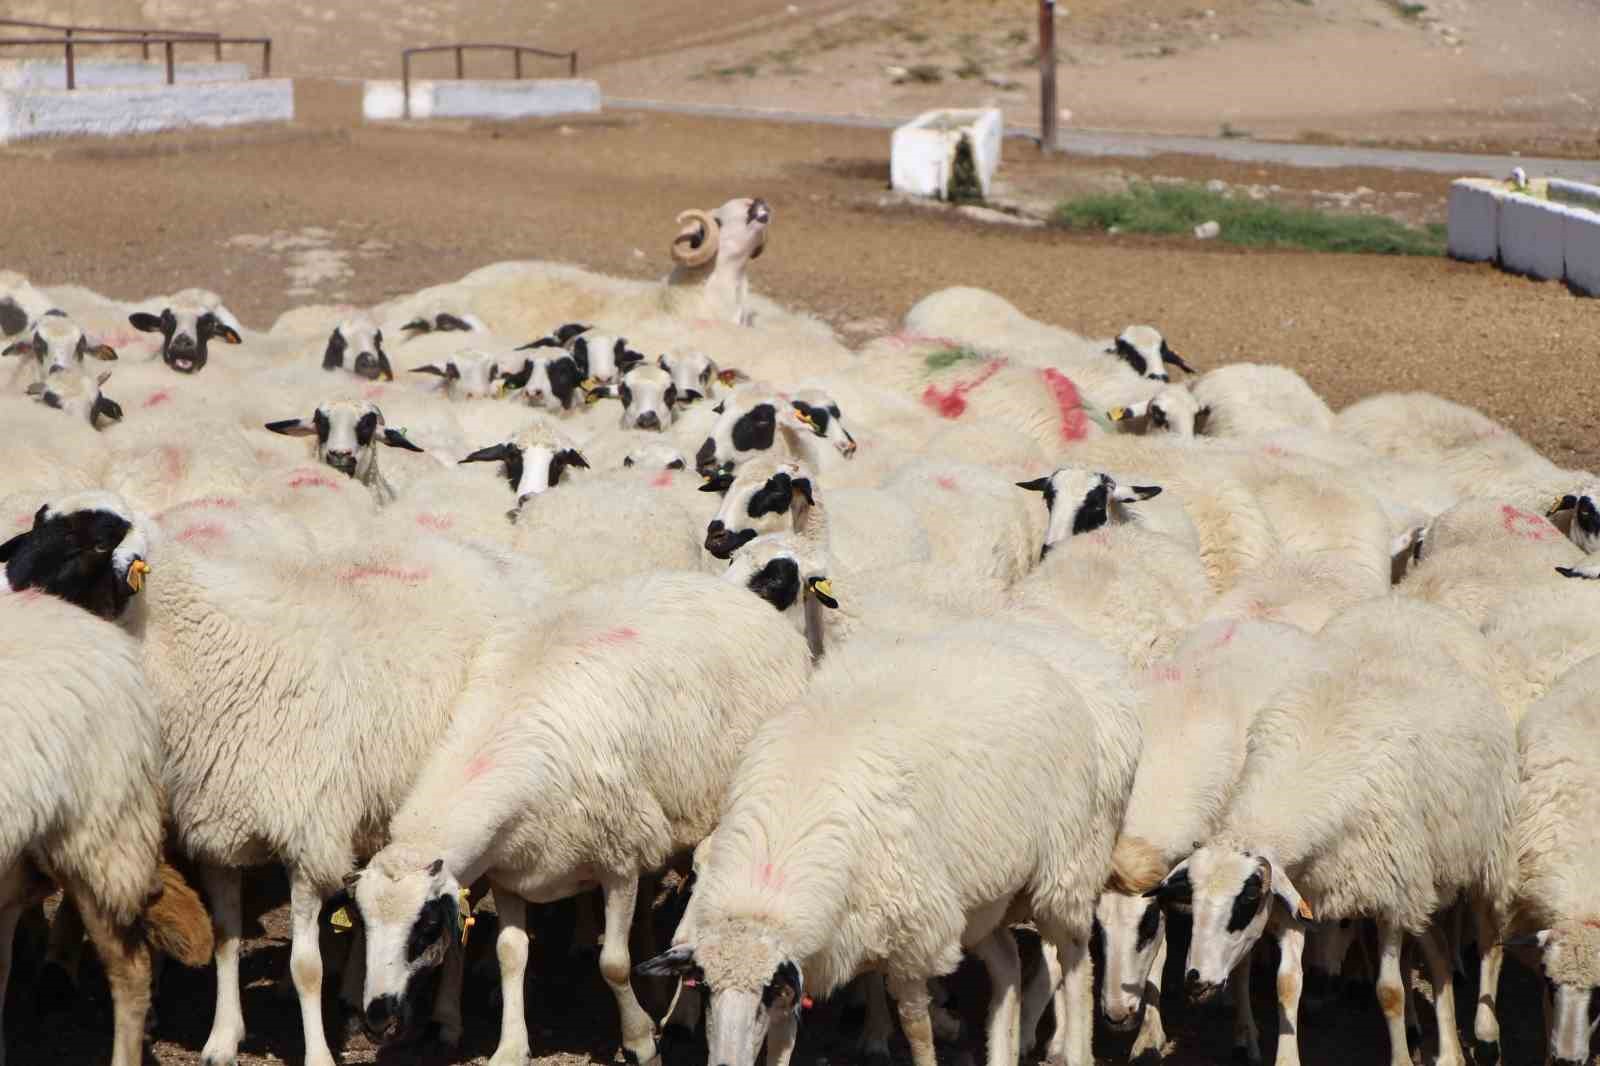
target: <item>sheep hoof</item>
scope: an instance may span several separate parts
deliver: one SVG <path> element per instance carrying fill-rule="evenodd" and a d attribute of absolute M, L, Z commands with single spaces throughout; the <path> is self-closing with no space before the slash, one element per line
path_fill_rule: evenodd
<path fill-rule="evenodd" d="M 1477 1066 L 1496 1066 L 1500 1058 L 1500 1048 L 1498 1043 L 1479 1040 L 1475 1040 L 1473 1058 Z"/>
<path fill-rule="evenodd" d="M 1418 1061 L 1420 1057 L 1423 1039 L 1420 1025 L 1408 1024 L 1405 1030 L 1408 1050 L 1413 1060 Z"/>

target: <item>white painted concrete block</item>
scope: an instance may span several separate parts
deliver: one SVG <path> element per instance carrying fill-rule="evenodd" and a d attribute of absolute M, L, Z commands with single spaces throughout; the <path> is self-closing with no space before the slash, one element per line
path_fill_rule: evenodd
<path fill-rule="evenodd" d="M 602 96 L 597 82 L 585 79 L 467 79 L 463 80 L 413 81 L 410 87 L 412 119 L 443 117 L 511 119 L 552 115 L 600 112 Z M 401 82 L 393 80 L 370 80 L 365 83 L 363 98 L 363 117 L 375 121 L 401 119 L 404 115 Z"/>
<path fill-rule="evenodd" d="M 82 89 L 165 84 L 165 62 L 121 59 L 85 60 L 80 50 L 75 63 L 74 76 L 76 87 Z M 0 60 L 0 89 L 66 89 L 66 67 L 64 59 L 26 59 L 22 60 Z M 181 62 L 174 65 L 174 78 L 178 83 L 246 80 L 250 75 L 250 67 L 244 62 Z M 192 54 L 196 47 L 191 45 L 185 48 Z"/>
<path fill-rule="evenodd" d="M 999 109 L 947 109 L 927 112 L 894 131 L 891 147 L 891 183 L 895 190 L 919 196 L 945 198 L 958 144 L 964 134 L 970 140 L 983 194 L 988 197 L 1001 158 L 1002 114 Z"/>
<path fill-rule="evenodd" d="M 1500 207 L 1498 232 L 1501 264 L 1505 269 L 1535 278 L 1551 280 L 1561 279 L 1565 272 L 1565 225 L 1568 209 L 1560 205 L 1519 194 L 1512 193 L 1505 196 Z"/>
<path fill-rule="evenodd" d="M 1573 207 L 1566 212 L 1564 223 L 1564 246 L 1565 274 L 1567 282 L 1577 290 L 1589 296 L 1600 296 L 1600 213 L 1583 208 Z"/>
<path fill-rule="evenodd" d="M 1467 261 L 1496 261 L 1499 251 L 1499 218 L 1501 203 L 1505 195 L 1502 183 L 1492 183 L 1478 179 L 1461 179 L 1452 183 L 1448 199 L 1448 254 L 1454 258 Z"/>
<path fill-rule="evenodd" d="M 217 127 L 293 120 L 294 114 L 293 84 L 289 79 L 257 79 L 251 80 L 91 89 L 34 89 L 0 90 L 0 143 L 52 136 L 115 136 L 189 127 Z"/>
<path fill-rule="evenodd" d="M 1548 194 L 1550 199 L 1566 204 L 1585 208 L 1592 211 L 1600 211 L 1600 186 L 1558 178 L 1551 178 L 1548 183 Z"/>

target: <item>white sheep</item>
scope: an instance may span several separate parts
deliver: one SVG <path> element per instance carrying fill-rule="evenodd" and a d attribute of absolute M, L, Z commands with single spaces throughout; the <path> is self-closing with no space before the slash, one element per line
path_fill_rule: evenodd
<path fill-rule="evenodd" d="M 209 341 L 218 339 L 229 345 L 242 344 L 242 327 L 217 294 L 208 290 L 185 289 L 165 301 L 147 301 L 145 307 L 160 307 L 159 311 L 139 310 L 128 315 L 129 322 L 137 331 L 161 334 L 160 357 L 167 367 L 181 374 L 197 373 L 206 367 L 209 356 Z"/>
<path fill-rule="evenodd" d="M 1096 913 L 1105 938 L 1102 1008 L 1109 1025 L 1121 1031 L 1139 1027 L 1130 1055 L 1162 1054 L 1166 1039 L 1159 1002 L 1168 944 L 1165 915 L 1158 903 L 1141 896 L 1217 827 L 1245 759 L 1247 734 L 1257 711 L 1276 693 L 1284 678 L 1301 672 L 1316 654 L 1316 641 L 1298 630 L 1273 622 L 1207 622 L 1190 630 L 1168 659 L 1135 676 L 1146 690 L 1142 755 L 1118 843 L 1122 869 L 1133 872 L 1125 891 L 1102 893 Z M 1253 1029 L 1247 988 L 1235 988 L 1236 1044 L 1244 1045 Z"/>
<path fill-rule="evenodd" d="M 1456 1029 L 1450 947 L 1435 919 L 1463 894 L 1477 914 L 1484 953 L 1475 1033 L 1482 1043 L 1498 1040 L 1493 1008 L 1501 953 L 1496 941 L 1514 885 L 1512 838 L 1517 786 L 1514 735 L 1491 687 L 1488 648 L 1480 635 L 1446 611 L 1394 597 L 1348 611 L 1324 627 L 1317 660 L 1285 682 L 1251 726 L 1246 762 L 1225 814 L 1202 846 L 1172 870 L 1152 894 L 1167 900 L 1191 898 L 1195 926 L 1186 966 L 1186 986 L 1192 999 L 1208 999 L 1240 968 L 1270 923 L 1278 940 L 1279 1064 L 1297 1063 L 1305 921 L 1371 917 L 1379 927 L 1378 999 L 1389 1028 L 1391 1062 L 1408 1062 L 1400 955 L 1404 935 L 1416 937 L 1429 967 L 1439 1025 L 1440 1062 L 1460 1066 L 1463 1060 Z"/>
<path fill-rule="evenodd" d="M 137 644 L 123 632 L 59 596 L 77 592 L 33 584 L 41 570 L 55 579 L 76 537 L 105 534 L 104 520 L 45 514 L 25 538 L 0 547 L 8 581 L 0 583 L 0 674 L 8 680 L 0 708 L 9 738 L 6 771 L 0 778 L 0 1001 L 8 981 L 13 933 L 22 910 L 58 882 L 98 951 L 111 991 L 115 1021 L 112 1066 L 139 1066 L 146 1018 L 151 993 L 152 947 L 190 966 L 202 965 L 211 957 L 211 924 L 195 893 L 161 860 L 163 805 L 161 736 L 155 698 L 144 678 Z M 81 605 L 93 608 L 101 591 L 91 588 Z M 7 1057 L 0 1039 L 0 1064 Z"/>
<path fill-rule="evenodd" d="M 1513 927 L 1522 934 L 1508 943 L 1536 949 L 1547 984 L 1544 997 L 1548 1038 L 1547 1062 L 1584 1063 L 1590 1061 L 1594 1019 L 1592 1003 L 1600 984 L 1600 909 L 1596 906 L 1597 858 L 1600 854 L 1600 744 L 1600 659 L 1592 658 L 1566 673 L 1523 718 L 1517 729 L 1521 762 L 1517 831 L 1519 879 Z"/>
<path fill-rule="evenodd" d="M 570 411 L 577 405 L 582 395 L 579 387 L 584 377 L 571 353 L 556 347 L 532 347 L 518 371 L 501 375 L 502 392 L 520 391 L 520 400 L 531 407 L 553 410 Z"/>
<path fill-rule="evenodd" d="M 1146 401 L 1112 409 L 1108 416 L 1118 424 L 1144 419 L 1150 432 L 1169 432 L 1179 436 L 1248 437 L 1286 431 L 1328 431 L 1335 425 L 1332 410 L 1297 372 L 1279 365 L 1239 363 L 1224 366 L 1202 375 L 1186 386 L 1168 385 Z"/>
<path fill-rule="evenodd" d="M 0 339 L 13 339 L 22 335 L 30 324 L 52 308 L 53 304 L 46 295 L 30 283 L 26 277 L 14 271 L 0 269 Z"/>
<path fill-rule="evenodd" d="M 92 376 L 80 368 L 72 367 L 52 374 L 28 387 L 27 392 L 46 407 L 62 411 L 72 418 L 97 430 L 102 428 L 101 422 L 112 423 L 121 421 L 123 414 L 121 406 L 103 394 L 102 388 L 111 375 L 109 370 Z"/>
<path fill-rule="evenodd" d="M 950 568 L 953 575 L 993 578 L 1009 586 L 1033 568 L 1043 543 L 1048 515 L 1035 508 L 1030 497 L 1018 491 L 1014 481 L 982 465 L 944 461 L 927 461 L 909 464 L 885 484 L 885 490 L 909 506 L 921 521 L 933 560 Z"/>
<path fill-rule="evenodd" d="M 720 320 L 742 326 L 750 326 L 755 316 L 749 300 L 748 266 L 764 252 L 773 213 L 765 201 L 758 198 L 744 198 L 730 200 L 714 211 L 691 210 L 680 213 L 677 220 L 681 228 L 671 245 L 675 265 L 665 284 L 669 307 L 690 312 L 697 317 Z M 684 289 L 698 288 L 692 301 L 682 295 Z"/>
<path fill-rule="evenodd" d="M 459 460 L 461 464 L 483 462 L 498 463 L 515 496 L 513 515 L 530 499 L 561 484 L 563 476 L 573 469 L 589 469 L 589 463 L 569 437 L 551 420 L 543 416 L 537 416 L 525 429 L 501 443 L 480 448 Z"/>
<path fill-rule="evenodd" d="M 396 499 L 396 490 L 380 469 L 377 456 L 377 444 L 418 452 L 424 450 L 408 440 L 404 431 L 386 426 L 382 412 L 372 402 L 341 399 L 319 404 L 311 418 L 292 418 L 267 423 L 265 428 L 275 433 L 298 437 L 314 437 L 313 456 L 319 462 L 366 486 L 380 506 Z"/>
<path fill-rule="evenodd" d="M 451 399 L 481 399 L 495 396 L 498 390 L 496 383 L 501 375 L 499 357 L 477 348 L 460 348 L 442 360 L 412 368 L 411 373 L 429 374 L 441 379 L 439 390 Z"/>
<path fill-rule="evenodd" d="M 677 396 L 676 386 L 669 372 L 651 364 L 636 364 L 623 374 L 616 388 L 616 394 L 622 405 L 620 428 L 659 432 L 671 427 L 673 419 L 673 409 Z"/>
<path fill-rule="evenodd" d="M 1494 655 L 1496 684 L 1504 707 L 1514 723 L 1561 678 L 1582 661 L 1600 653 L 1600 629 L 1594 622 L 1600 615 L 1600 585 L 1586 581 L 1573 581 L 1554 586 L 1545 581 L 1510 591 L 1492 607 L 1481 627 Z"/>
<path fill-rule="evenodd" d="M 605 892 L 605 937 L 599 965 L 619 1004 L 624 1048 L 640 1064 L 656 1060 L 652 1024 L 632 993 L 627 941 L 640 876 L 700 842 L 710 832 L 739 756 L 762 721 L 805 689 L 811 667 L 805 640 L 763 600 L 717 578 L 689 573 L 654 573 L 604 585 L 560 602 L 485 678 L 481 698 L 469 698 L 392 823 L 392 839 L 353 883 L 367 936 L 365 1017 L 369 1031 L 388 1039 L 411 1027 L 426 976 L 459 955 L 452 933 L 460 889 L 483 875 L 490 879 L 499 913 L 503 1016 L 496 1066 L 525 1063 L 529 1047 L 523 992 L 527 950 L 526 903 L 564 899 L 598 882 Z"/>
<path fill-rule="evenodd" d="M 1114 658 L 1069 631 L 977 622 L 922 640 L 863 644 L 826 660 L 805 697 L 766 725 L 745 753 L 715 833 L 696 851 L 696 888 L 670 950 L 640 967 L 642 973 L 694 975 L 711 989 L 709 1040 L 712 1062 L 750 1066 L 765 1038 L 771 1063 L 789 1061 L 802 996 L 827 996 L 861 972 L 880 972 L 898 1002 L 900 1019 L 918 1066 L 935 1062 L 927 981 L 954 970 L 965 947 L 983 958 L 992 978 L 987 1045 L 992 1066 L 1013 1066 L 1019 1054 L 1020 969 L 1007 918 L 1030 917 L 1062 957 L 1071 1007 L 1051 1058 L 1088 1066 L 1091 1007 L 1087 946 L 1095 897 L 1112 874 L 1112 845 L 1139 752 L 1135 699 Z"/>
<path fill-rule="evenodd" d="M 0 355 L 20 358 L 18 370 L 12 376 L 13 385 L 19 387 L 42 381 L 52 373 L 81 367 L 86 356 L 108 362 L 118 358 L 116 350 L 104 343 L 92 343 L 83 329 L 61 310 L 49 310 L 33 322 L 23 338 L 10 343 Z"/>
<path fill-rule="evenodd" d="M 1484 624 L 1499 604 L 1523 590 L 1542 587 L 1552 595 L 1562 595 L 1565 579 L 1558 570 L 1580 566 L 1585 556 L 1544 516 L 1495 499 L 1468 498 L 1439 516 L 1425 528 L 1416 552 L 1417 561 L 1397 588 L 1401 596 L 1450 608 L 1476 625 Z"/>
<path fill-rule="evenodd" d="M 392 367 L 383 348 L 383 331 L 374 318 L 363 312 L 341 320 L 333 329 L 324 350 L 321 366 L 324 371 L 344 370 L 364 379 L 394 381 Z"/>
<path fill-rule="evenodd" d="M 1591 555 L 1600 550 L 1600 482 L 1578 487 L 1575 491 L 1564 493 L 1552 505 L 1547 516 L 1558 522 L 1565 519 L 1568 537 L 1584 552 Z"/>

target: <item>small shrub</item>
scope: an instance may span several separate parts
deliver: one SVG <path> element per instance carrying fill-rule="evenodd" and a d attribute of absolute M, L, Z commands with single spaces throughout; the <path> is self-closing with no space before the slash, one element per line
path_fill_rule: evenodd
<path fill-rule="evenodd" d="M 943 81 L 943 70 L 938 64 L 921 63 L 907 69 L 907 80 L 919 84 L 936 84 Z"/>

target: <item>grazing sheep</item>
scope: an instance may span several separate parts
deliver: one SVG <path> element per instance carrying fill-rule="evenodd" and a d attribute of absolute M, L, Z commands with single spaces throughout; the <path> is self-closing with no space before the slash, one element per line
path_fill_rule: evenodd
<path fill-rule="evenodd" d="M 669 951 L 641 965 L 641 973 L 691 975 L 710 988 L 710 1061 L 729 1066 L 751 1066 L 764 1039 L 772 1062 L 788 1062 L 803 996 L 828 996 L 860 973 L 881 972 L 894 996 L 916 1066 L 935 1062 L 927 981 L 954 970 L 965 947 L 982 957 L 992 978 L 987 1047 L 990 1066 L 1013 1066 L 1019 1055 L 1020 967 L 1007 920 L 1030 917 L 1062 958 L 1071 1005 L 1051 1058 L 1088 1066 L 1091 1013 L 1088 944 L 1094 899 L 1113 873 L 1112 848 L 1140 748 L 1135 697 L 1111 657 L 1068 631 L 977 623 L 919 640 L 863 644 L 827 659 L 804 697 L 766 725 L 745 751 L 715 832 L 696 851 L 696 887 Z"/>
<path fill-rule="evenodd" d="M 367 486 L 379 506 L 392 502 L 398 494 L 380 470 L 377 457 L 377 444 L 418 452 L 423 450 L 408 439 L 403 431 L 386 427 L 382 413 L 371 401 L 337 400 L 319 404 L 310 420 L 295 418 L 266 423 L 265 429 L 287 436 L 314 436 L 313 456 L 319 462 Z"/>
<path fill-rule="evenodd" d="M 487 875 L 499 912 L 503 1016 L 496 1066 L 526 1063 L 530 1047 L 522 995 L 527 957 L 526 903 L 561 900 L 599 883 L 605 893 L 605 936 L 599 966 L 618 1003 L 624 1047 L 634 1062 L 651 1063 L 657 1058 L 651 1023 L 631 989 L 627 931 L 634 912 L 639 877 L 699 843 L 711 831 L 740 754 L 764 719 L 805 690 L 811 667 L 804 639 L 761 599 L 714 577 L 689 573 L 654 573 L 603 585 L 561 602 L 486 674 L 481 698 L 466 700 L 445 741 L 418 777 L 392 823 L 392 838 L 350 887 L 366 931 L 365 1022 L 380 1040 L 400 1036 L 417 1020 L 421 1001 L 441 968 L 459 964 L 458 900 L 462 887 Z"/>
<path fill-rule="evenodd" d="M 1192 850 L 1194 841 L 1208 838 L 1215 831 L 1245 760 L 1247 735 L 1257 712 L 1276 693 L 1284 678 L 1303 671 L 1316 653 L 1317 644 L 1302 632 L 1271 622 L 1207 622 L 1190 630 L 1169 658 L 1137 676 L 1146 691 L 1142 755 L 1117 846 L 1123 855 L 1122 868 L 1135 872 L 1123 890 L 1102 893 L 1096 915 L 1104 935 L 1103 1013 L 1111 1027 L 1124 1032 L 1138 1026 L 1131 1056 L 1160 1055 L 1167 1040 L 1161 1014 L 1161 987 L 1167 952 L 1166 917 L 1158 902 L 1141 895 Z M 1235 988 L 1237 1045 L 1254 1031 L 1247 988 Z"/>
<path fill-rule="evenodd" d="M 1480 1043 L 1498 1040 L 1493 1008 L 1501 954 L 1494 935 L 1503 923 L 1514 881 L 1512 838 L 1516 799 L 1516 758 L 1513 731 L 1491 688 L 1488 648 L 1480 635 L 1444 610 L 1393 598 L 1353 609 L 1326 625 L 1312 667 L 1292 676 L 1254 719 L 1243 772 L 1216 829 L 1150 893 L 1165 900 L 1191 899 L 1195 926 L 1185 970 L 1190 998 L 1208 1000 L 1241 967 L 1269 924 L 1280 942 L 1278 1063 L 1297 1063 L 1304 921 L 1370 917 L 1378 924 L 1380 949 L 1378 998 L 1389 1028 L 1391 1063 L 1409 1063 L 1400 954 L 1404 935 L 1416 937 L 1429 967 L 1439 1025 L 1440 1062 L 1460 1066 L 1464 1060 L 1456 1032 L 1450 947 L 1436 919 L 1463 895 L 1478 914 L 1484 952 L 1476 1033 Z M 1245 1049 L 1252 1062 L 1260 1058 L 1252 1040 Z"/>
<path fill-rule="evenodd" d="M 216 294 L 207 290 L 187 289 L 175 295 L 157 314 L 139 310 L 127 316 L 129 323 L 138 331 L 162 335 L 161 359 L 170 369 L 183 374 L 197 373 L 207 365 L 208 343 L 215 338 L 231 345 L 240 344 L 242 327 Z"/>
<path fill-rule="evenodd" d="M 7 771 L 0 778 L 0 1006 L 9 974 L 13 936 L 21 911 L 59 882 L 98 951 L 111 991 L 115 1017 L 112 1066 L 139 1066 L 151 989 L 152 947 L 191 967 L 205 964 L 212 951 L 211 923 L 196 895 L 161 858 L 163 803 L 161 739 L 156 700 L 141 671 L 138 645 L 120 630 L 83 610 L 107 606 L 109 590 L 74 576 L 63 589 L 63 553 L 77 539 L 111 535 L 100 520 L 80 521 L 46 511 L 30 531 L 0 546 L 7 579 L 0 587 L 0 675 L 8 680 L 0 706 L 8 737 Z M 136 567 L 123 571 L 133 594 L 146 572 Z"/>
<path fill-rule="evenodd" d="M 749 327 L 755 318 L 750 302 L 748 274 L 749 264 L 764 252 L 773 213 L 765 201 L 758 198 L 744 198 L 730 200 L 714 211 L 692 209 L 679 214 L 677 221 L 681 228 L 671 245 L 675 265 L 666 282 L 667 308 L 675 312 Z M 693 300 L 682 294 L 692 287 L 699 288 Z"/>
<path fill-rule="evenodd" d="M 1520 875 L 1513 928 L 1521 933 L 1507 944 L 1536 949 L 1545 979 L 1544 1002 L 1548 1032 L 1547 1061 L 1560 1064 L 1589 1063 L 1594 1022 L 1593 1001 L 1600 987 L 1600 908 L 1596 905 L 1597 858 L 1600 854 L 1600 691 L 1600 658 L 1591 658 L 1565 674 L 1523 718 L 1517 729 L 1521 761 L 1517 837 Z"/>
<path fill-rule="evenodd" d="M 324 370 L 345 370 L 367 380 L 394 381 L 393 371 L 383 347 L 383 331 L 369 315 L 361 314 L 342 320 L 332 331 L 323 355 L 322 366 Z"/>

